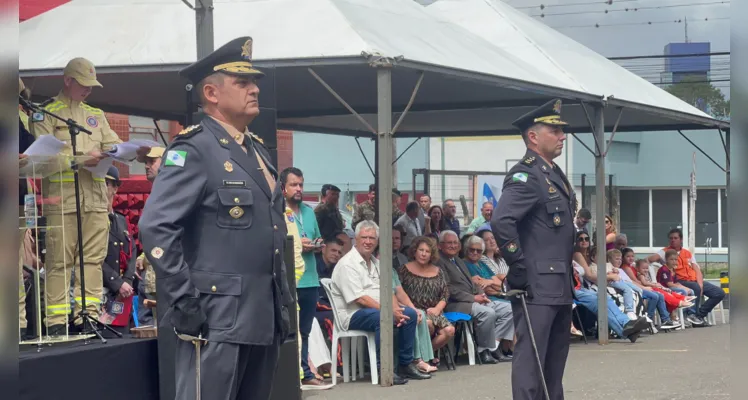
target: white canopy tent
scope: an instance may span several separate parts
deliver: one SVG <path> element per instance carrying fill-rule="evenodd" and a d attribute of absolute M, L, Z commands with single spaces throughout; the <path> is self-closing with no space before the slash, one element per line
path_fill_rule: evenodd
<path fill-rule="evenodd" d="M 274 67 L 272 75 L 261 81 L 261 101 L 271 96 L 278 109 L 278 128 L 376 138 L 380 219 L 390 221 L 392 208 L 387 206 L 391 189 L 392 139 L 395 132 L 398 137 L 427 137 L 517 134 L 511 120 L 556 96 L 565 99 L 564 119 L 571 123 L 571 132 L 595 132 L 598 193 L 604 192 L 604 130 L 633 131 L 645 130 L 727 128 L 727 124 L 710 117 L 563 36 L 501 4 L 475 1 L 438 3 L 425 7 L 411 0 L 226 0 L 214 2 L 215 48 L 238 36 L 251 35 L 254 39 L 254 60 L 257 67 Z M 196 59 L 195 13 L 177 0 L 76 0 L 20 24 L 20 71 L 36 96 L 52 96 L 59 90 L 61 70 L 70 58 L 82 56 L 92 60 L 105 88 L 94 91 L 88 101 L 108 111 L 181 120 L 186 113 L 185 82 L 175 72 Z M 383 223 L 380 235 L 383 322 L 389 320 L 390 297 L 391 227 Z M 391 325 L 382 324 L 382 383 L 391 384 L 392 352 L 388 349 Z M 488 25 L 507 24 L 507 20 L 515 25 L 494 30 Z M 491 21 L 484 5 L 496 10 Z M 602 213 L 605 205 L 598 204 L 597 210 Z M 86 21 L 82 26 L 70 21 Z"/>
<path fill-rule="evenodd" d="M 719 124 L 704 114 L 591 51 L 501 3 L 485 3 L 481 1 L 439 1 L 426 8 L 410 0 L 263 0 L 217 1 L 214 7 L 216 48 L 237 36 L 252 35 L 255 41 L 255 59 L 258 66 L 275 67 L 279 128 L 367 136 L 370 132 L 307 71 L 311 66 L 322 79 L 337 83 L 332 87 L 373 126 L 376 118 L 375 88 L 369 54 L 399 59 L 393 71 L 393 109 L 403 111 L 421 72 L 426 76 L 408 116 L 398 128 L 398 136 L 490 135 L 516 133 L 510 121 L 553 96 L 572 100 L 564 110 L 574 132 L 590 132 L 589 123 L 578 101 L 597 102 L 605 99 L 612 105 L 629 107 L 617 130 L 622 131 L 673 128 L 693 129 Z M 168 3 L 161 0 L 75 0 L 21 24 L 20 69 L 37 97 L 56 94 L 62 69 L 68 60 L 79 55 L 94 61 L 106 89 L 94 91 L 89 101 L 107 110 L 163 118 L 179 119 L 185 112 L 184 82 L 174 73 L 196 59 L 194 12 L 178 1 Z M 500 19 L 489 21 L 490 9 L 503 11 L 518 28 L 496 28 L 488 34 L 475 27 L 505 25 Z M 618 112 L 608 107 L 604 113 L 612 128 Z M 70 24 L 71 20 L 87 21 L 85 25 Z M 52 33 L 65 41 L 49 40 Z"/>

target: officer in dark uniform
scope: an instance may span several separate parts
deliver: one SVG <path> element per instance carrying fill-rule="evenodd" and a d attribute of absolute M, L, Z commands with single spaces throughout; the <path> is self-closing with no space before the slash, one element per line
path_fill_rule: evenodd
<path fill-rule="evenodd" d="M 133 284 L 135 275 L 136 249 L 135 243 L 130 234 L 127 221 L 124 215 L 113 211 L 112 206 L 113 198 L 121 184 L 119 170 L 111 165 L 105 177 L 107 188 L 109 211 L 109 234 L 107 254 L 102 266 L 105 299 L 104 310 L 102 314 L 103 322 L 110 325 L 116 330 L 122 333 L 127 333 L 129 326 L 134 291 Z"/>
<path fill-rule="evenodd" d="M 207 338 L 207 344 L 201 348 L 201 397 L 208 400 L 269 399 L 280 346 L 289 334 L 288 306 L 293 303 L 286 279 L 284 260 L 285 227 L 283 198 L 277 172 L 261 139 L 248 131 L 247 127 L 259 113 L 257 80 L 264 74 L 251 65 L 252 40 L 249 36 L 235 39 L 180 72 L 194 84 L 205 116 L 200 125 L 188 127 L 177 135 L 167 150 L 140 222 L 140 233 L 144 249 L 155 270 L 159 289 L 159 301 L 165 301 L 170 308 L 167 317 L 178 333 Z M 196 398 L 196 349 L 192 342 L 179 340 L 176 349 L 176 400 Z"/>
<path fill-rule="evenodd" d="M 491 226 L 504 257 L 510 267 L 507 282 L 511 289 L 527 290 L 527 306 L 550 397 L 554 400 L 564 399 L 562 379 L 569 348 L 569 335 L 573 298 L 571 265 L 575 230 L 573 220 L 576 211 L 577 201 L 573 188 L 563 172 L 552 160 L 561 154 L 566 136 L 562 129 L 567 123 L 561 120 L 561 100 L 553 100 L 514 121 L 513 125 L 519 128 L 527 148 L 524 158 L 510 170 L 505 179 L 500 200 L 491 220 Z M 512 392 L 514 400 L 533 400 L 545 398 L 534 352 L 521 302 L 516 298 L 512 301 L 513 317 L 517 337 L 512 368 Z"/>

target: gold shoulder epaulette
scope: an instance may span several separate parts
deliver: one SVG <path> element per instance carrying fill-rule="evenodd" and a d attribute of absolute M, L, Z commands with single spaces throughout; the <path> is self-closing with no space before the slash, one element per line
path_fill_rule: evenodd
<path fill-rule="evenodd" d="M 201 125 L 193 125 L 184 129 L 177 134 L 178 139 L 179 138 L 188 138 L 199 132 L 203 129 Z"/>
<path fill-rule="evenodd" d="M 527 157 L 520 162 L 523 164 L 529 166 L 533 166 L 536 162 L 536 157 L 532 156 L 528 157 Z"/>

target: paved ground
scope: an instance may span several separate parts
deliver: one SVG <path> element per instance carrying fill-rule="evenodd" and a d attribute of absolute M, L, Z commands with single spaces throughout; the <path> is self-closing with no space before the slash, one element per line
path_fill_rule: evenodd
<path fill-rule="evenodd" d="M 564 381 L 566 398 L 570 400 L 626 399 L 671 400 L 729 400 L 729 325 L 719 325 L 713 327 L 659 334 L 652 336 L 642 336 L 636 344 L 614 340 L 608 347 L 595 344 L 573 343 L 568 362 Z M 439 370 L 432 379 L 425 381 L 411 381 L 406 385 L 387 388 L 371 385 L 371 380 L 346 383 L 339 382 L 337 387 L 327 391 L 304 392 L 304 400 L 357 400 L 380 399 L 392 400 L 407 399 L 447 400 L 468 399 L 511 399 L 510 384 L 510 364 L 500 364 L 488 366 L 458 366 L 456 371 Z"/>

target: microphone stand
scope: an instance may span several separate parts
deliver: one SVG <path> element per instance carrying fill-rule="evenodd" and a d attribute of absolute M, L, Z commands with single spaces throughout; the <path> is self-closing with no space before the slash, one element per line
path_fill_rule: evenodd
<path fill-rule="evenodd" d="M 74 187 L 75 197 L 78 249 L 80 284 L 81 311 L 78 313 L 82 321 L 83 329 L 82 334 L 95 334 L 103 344 L 108 341 L 102 336 L 100 326 L 121 338 L 122 334 L 111 327 L 91 317 L 86 307 L 85 276 L 83 245 L 81 207 L 79 177 L 79 167 L 78 163 L 74 161 L 71 166 L 74 174 Z M 77 153 L 77 135 L 81 132 L 91 135 L 92 133 L 72 119 L 66 119 L 44 109 L 21 97 L 19 97 L 21 104 L 26 107 L 36 112 L 40 112 L 65 123 L 68 127 L 71 139 L 72 150 L 74 157 Z"/>

